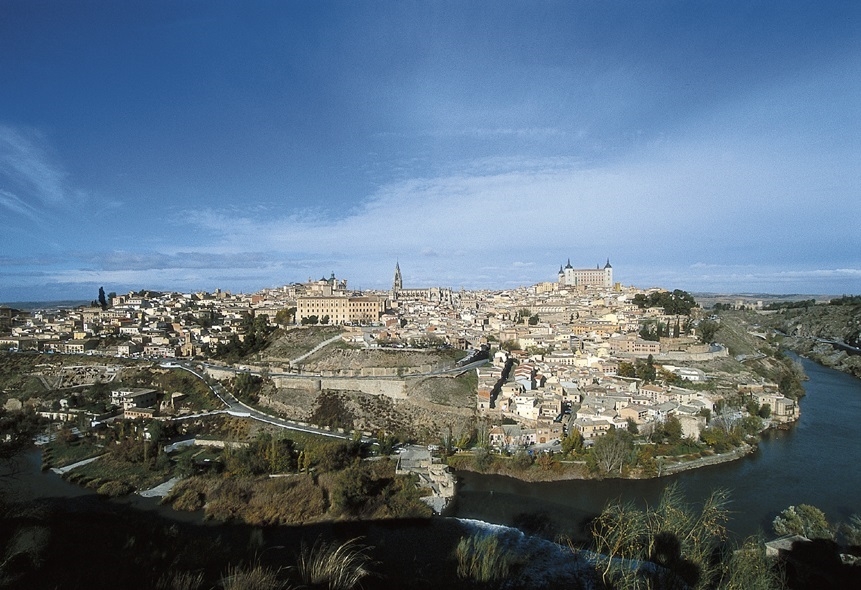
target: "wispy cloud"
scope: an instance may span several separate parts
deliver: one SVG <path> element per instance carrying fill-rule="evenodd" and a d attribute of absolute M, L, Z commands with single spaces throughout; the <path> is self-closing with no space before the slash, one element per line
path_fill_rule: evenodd
<path fill-rule="evenodd" d="M 7 210 L 27 218 L 33 221 L 37 221 L 38 217 L 38 213 L 36 209 L 12 193 L 0 188 L 0 207 L 6 208 Z"/>
<path fill-rule="evenodd" d="M 0 125 L 0 206 L 10 212 L 38 222 L 42 219 L 42 211 L 47 207 L 59 207 L 84 199 L 83 193 L 70 187 L 67 171 L 53 157 L 49 142 L 38 132 L 31 130 L 4 125 Z"/>

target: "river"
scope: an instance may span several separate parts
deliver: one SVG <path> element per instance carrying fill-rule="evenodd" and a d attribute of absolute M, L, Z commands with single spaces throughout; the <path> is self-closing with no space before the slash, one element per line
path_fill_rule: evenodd
<path fill-rule="evenodd" d="M 861 380 L 801 358 L 809 380 L 805 384 L 806 395 L 801 401 L 801 419 L 789 431 L 767 431 L 756 452 L 736 461 L 651 480 L 579 480 L 543 483 L 527 483 L 500 476 L 461 473 L 456 506 L 452 508 L 452 516 L 475 519 L 521 528 L 528 531 L 581 537 L 583 521 L 599 512 L 608 500 L 620 497 L 643 506 L 656 504 L 664 487 L 671 482 L 678 482 L 690 502 L 701 502 L 716 488 L 729 489 L 731 517 L 727 527 L 735 537 L 743 537 L 761 530 L 768 536 L 772 535 L 771 523 L 778 512 L 791 505 L 810 504 L 821 508 L 832 523 L 846 520 L 852 513 L 861 513 L 861 471 L 856 463 L 861 454 Z"/>
<path fill-rule="evenodd" d="M 678 482 L 690 502 L 701 502 L 716 488 L 729 489 L 731 514 L 728 529 L 738 539 L 761 530 L 771 536 L 771 522 L 778 512 L 791 505 L 812 504 L 823 510 L 832 523 L 845 520 L 853 513 L 861 513 L 858 492 L 861 487 L 861 472 L 856 463 L 861 454 L 861 437 L 857 436 L 861 420 L 861 380 L 801 358 L 809 380 L 805 385 L 807 394 L 801 401 L 801 420 L 789 430 L 767 432 L 756 452 L 736 461 L 651 480 L 575 480 L 541 483 L 529 483 L 509 478 L 464 472 L 459 473 L 458 496 L 447 512 L 448 516 L 516 527 L 526 532 L 551 537 L 561 534 L 582 540 L 584 523 L 601 510 L 608 500 L 620 497 L 643 506 L 656 504 L 663 489 L 669 482 Z M 26 464 L 14 487 L 19 496 L 32 498 L 92 496 L 87 502 L 104 502 L 91 492 L 67 483 L 52 473 L 40 473 L 38 451 L 27 454 Z M 141 509 L 154 510 L 173 519 L 200 522 L 200 515 L 177 512 L 159 505 L 157 500 L 135 496 L 119 501 Z M 397 524 L 389 523 L 383 527 L 390 531 Z M 406 529 L 414 529 L 415 523 L 405 524 Z"/>

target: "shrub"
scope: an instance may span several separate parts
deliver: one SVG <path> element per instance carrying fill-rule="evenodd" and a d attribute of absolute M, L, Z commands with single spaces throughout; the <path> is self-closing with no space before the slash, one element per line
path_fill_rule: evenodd
<path fill-rule="evenodd" d="M 493 462 L 493 457 L 487 449 L 479 448 L 475 450 L 473 457 L 473 464 L 475 469 L 480 472 L 484 472 L 489 469 Z"/>
<path fill-rule="evenodd" d="M 833 539 L 833 531 L 824 514 L 821 510 L 811 505 L 802 504 L 798 506 L 791 506 L 779 514 L 773 521 L 773 528 L 778 535 L 802 535 L 810 539 L 822 538 L 827 539 Z"/>
<path fill-rule="evenodd" d="M 122 481 L 108 481 L 97 488 L 97 493 L 111 497 L 123 496 L 129 494 L 134 491 L 134 487 L 129 483 Z"/>
<path fill-rule="evenodd" d="M 514 469 L 521 471 L 528 469 L 532 464 L 533 460 L 531 455 L 524 449 L 519 449 L 515 454 L 511 460 L 511 464 Z"/>

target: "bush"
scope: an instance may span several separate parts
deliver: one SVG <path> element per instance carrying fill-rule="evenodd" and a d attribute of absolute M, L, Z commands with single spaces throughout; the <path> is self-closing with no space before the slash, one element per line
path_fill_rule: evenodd
<path fill-rule="evenodd" d="M 109 481 L 104 483 L 97 488 L 97 493 L 111 497 L 123 496 L 129 494 L 134 491 L 134 487 L 126 482 L 120 481 Z"/>
<path fill-rule="evenodd" d="M 519 449 L 515 454 L 511 460 L 511 464 L 514 469 L 522 471 L 528 469 L 532 464 L 533 460 L 530 454 L 524 449 Z"/>
<path fill-rule="evenodd" d="M 480 472 L 484 472 L 488 470 L 493 463 L 493 457 L 487 449 L 479 448 L 475 450 L 473 457 L 473 465 L 476 470 Z"/>
<path fill-rule="evenodd" d="M 833 539 L 833 530 L 823 512 L 819 509 L 810 505 L 802 504 L 798 506 L 791 506 L 783 511 L 774 519 L 773 524 L 774 531 L 779 535 L 802 535 L 810 539 L 824 538 L 822 539 Z"/>

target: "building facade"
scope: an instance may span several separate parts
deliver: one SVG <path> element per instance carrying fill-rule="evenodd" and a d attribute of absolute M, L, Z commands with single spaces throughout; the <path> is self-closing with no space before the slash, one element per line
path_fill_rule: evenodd
<path fill-rule="evenodd" d="M 327 315 L 329 324 L 363 323 L 374 323 L 379 321 L 381 315 L 385 310 L 385 299 L 375 296 L 319 295 L 298 297 L 296 303 L 296 319 L 300 322 L 304 319 L 314 316 L 320 321 Z"/>
<path fill-rule="evenodd" d="M 611 288 L 613 285 L 613 270 L 608 258 L 606 263 L 602 269 L 598 264 L 595 269 L 576 269 L 572 267 L 569 259 L 567 263 L 563 268 L 561 265 L 558 275 L 558 281 L 561 287 L 568 287 L 589 286 L 605 288 Z"/>

